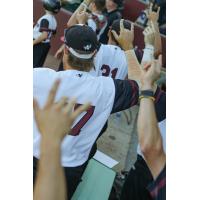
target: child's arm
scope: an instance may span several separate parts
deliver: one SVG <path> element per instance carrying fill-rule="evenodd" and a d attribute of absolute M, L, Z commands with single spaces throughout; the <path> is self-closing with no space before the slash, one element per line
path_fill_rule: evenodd
<path fill-rule="evenodd" d="M 37 39 L 33 40 L 33 46 L 47 39 L 48 37 L 48 32 L 44 31 L 42 33 Z"/>

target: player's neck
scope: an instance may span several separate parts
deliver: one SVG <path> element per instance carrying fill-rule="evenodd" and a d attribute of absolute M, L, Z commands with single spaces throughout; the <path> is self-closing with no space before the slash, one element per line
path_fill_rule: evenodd
<path fill-rule="evenodd" d="M 65 65 L 63 66 L 64 70 L 73 70 L 73 68 L 72 67 L 68 65 Z"/>
<path fill-rule="evenodd" d="M 109 45 L 113 45 L 117 46 L 116 42 L 114 41 L 109 37 L 108 43 Z"/>

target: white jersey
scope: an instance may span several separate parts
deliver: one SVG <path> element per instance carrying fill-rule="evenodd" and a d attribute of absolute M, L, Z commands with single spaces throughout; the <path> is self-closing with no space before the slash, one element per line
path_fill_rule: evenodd
<path fill-rule="evenodd" d="M 46 101 L 49 91 L 56 79 L 60 79 L 61 81 L 55 101 L 58 101 L 62 96 L 66 96 L 70 98 L 76 97 L 78 105 L 83 104 L 87 102 L 91 102 L 92 106 L 88 111 L 81 114 L 76 120 L 73 125 L 72 133 L 64 138 L 61 148 L 62 152 L 62 165 L 66 167 L 74 167 L 82 165 L 88 158 L 91 148 L 96 139 L 98 135 L 102 129 L 110 114 L 112 110 L 115 96 L 115 88 L 113 80 L 111 78 L 103 77 L 93 77 L 88 73 L 75 70 L 68 70 L 59 72 L 55 72 L 54 70 L 46 68 L 35 68 L 33 72 L 33 96 L 37 99 L 40 106 L 43 106 Z M 40 158 L 40 135 L 34 119 L 33 136 L 34 134 L 33 143 L 33 154 L 36 158 Z"/>
<path fill-rule="evenodd" d="M 33 39 L 37 39 L 42 33 L 44 31 L 48 32 L 48 38 L 45 40 L 41 42 L 45 43 L 50 42 L 50 40 L 52 36 L 56 31 L 57 26 L 57 22 L 54 16 L 55 15 L 49 14 L 48 13 L 46 14 L 39 19 L 33 29 Z"/>
<path fill-rule="evenodd" d="M 125 52 L 118 47 L 113 45 L 105 45 L 101 44 L 100 48 L 96 55 L 94 59 L 95 71 L 90 72 L 94 75 L 99 76 L 106 76 L 111 77 L 114 79 L 119 79 L 124 80 L 126 77 L 128 73 L 128 67 L 126 59 Z"/>
<path fill-rule="evenodd" d="M 164 151 L 166 154 L 166 119 L 162 121 L 158 123 L 158 124 L 162 138 L 162 142 Z M 141 151 L 140 145 L 138 143 L 137 152 L 137 153 L 143 157 L 144 159 L 144 157 Z"/>

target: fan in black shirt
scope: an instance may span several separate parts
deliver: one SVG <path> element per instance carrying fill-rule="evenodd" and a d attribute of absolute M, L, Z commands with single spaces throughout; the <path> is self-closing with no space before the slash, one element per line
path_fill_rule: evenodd
<path fill-rule="evenodd" d="M 101 36 L 99 41 L 104 44 L 107 44 L 108 40 L 108 33 L 109 29 L 112 24 L 114 20 L 119 19 L 123 18 L 122 17 L 121 14 L 119 10 L 119 7 L 121 7 L 123 3 L 123 0 L 106 0 L 106 10 L 103 14 L 107 17 L 107 26 L 104 31 L 102 35 Z"/>

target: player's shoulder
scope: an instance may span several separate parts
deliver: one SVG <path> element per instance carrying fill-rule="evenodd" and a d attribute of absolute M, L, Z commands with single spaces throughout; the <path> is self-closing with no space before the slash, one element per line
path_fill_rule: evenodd
<path fill-rule="evenodd" d="M 40 68 L 33 68 L 33 74 L 41 74 L 52 73 L 56 73 L 56 71 L 50 68 L 42 67 L 38 67 Z"/>
<path fill-rule="evenodd" d="M 39 68 L 34 68 L 33 71 L 33 75 L 34 79 L 41 79 L 46 78 L 44 79 L 48 78 L 51 78 L 56 76 L 56 71 L 52 69 L 43 67 Z"/>
<path fill-rule="evenodd" d="M 114 45 L 108 44 L 101 44 L 99 51 L 100 51 L 105 54 L 110 53 L 111 54 L 115 54 L 113 55 L 118 54 L 124 55 L 124 51 L 119 47 Z"/>
<path fill-rule="evenodd" d="M 95 81 L 100 87 L 101 85 L 103 90 L 108 90 L 112 88 L 113 85 L 114 87 L 114 83 L 112 78 L 111 77 L 101 76 L 97 76 L 99 77 L 95 77 Z"/>
<path fill-rule="evenodd" d="M 117 51 L 118 50 L 122 50 L 117 46 L 109 44 L 101 44 L 100 49 L 109 49 Z"/>
<path fill-rule="evenodd" d="M 45 19 L 43 20 L 48 20 L 49 22 L 53 20 L 56 20 L 54 15 L 46 14 L 45 14 L 39 19 L 41 20 Z"/>

